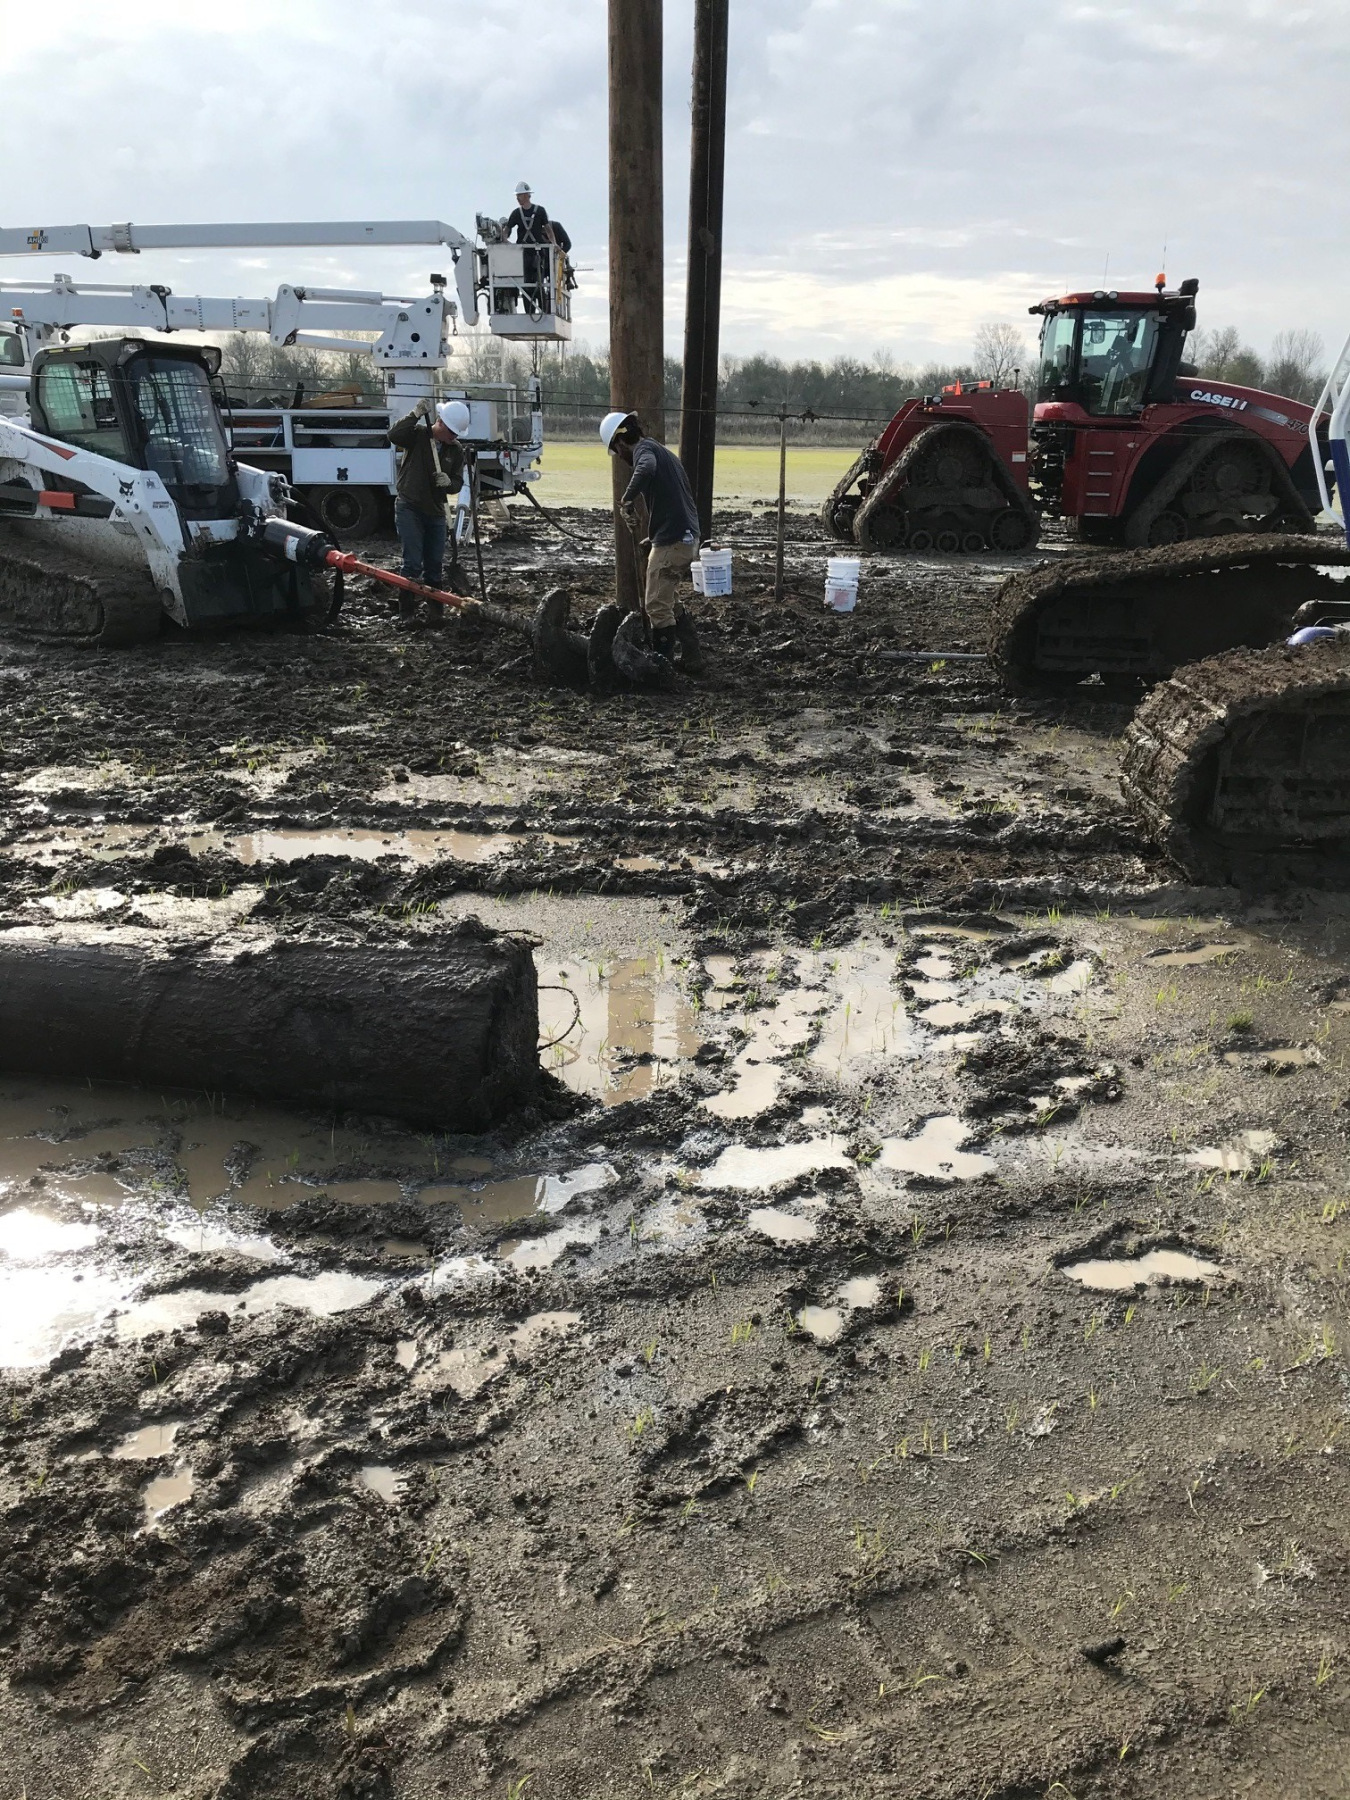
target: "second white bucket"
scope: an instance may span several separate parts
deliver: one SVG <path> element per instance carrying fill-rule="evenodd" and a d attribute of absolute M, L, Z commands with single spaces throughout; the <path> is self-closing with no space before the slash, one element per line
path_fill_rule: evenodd
<path fill-rule="evenodd" d="M 698 593 L 704 593 L 704 577 L 701 559 L 695 559 L 691 565 L 691 574 L 694 591 Z"/>
<path fill-rule="evenodd" d="M 703 582 L 703 592 L 710 596 L 730 595 L 732 591 L 732 550 L 705 548 L 701 555 Z"/>
<path fill-rule="evenodd" d="M 824 604 L 835 612 L 851 612 L 856 607 L 861 564 L 861 558 L 828 558 Z"/>

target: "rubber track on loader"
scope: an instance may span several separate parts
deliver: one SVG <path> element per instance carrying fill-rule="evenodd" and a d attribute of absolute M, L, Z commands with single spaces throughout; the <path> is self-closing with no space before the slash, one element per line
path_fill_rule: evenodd
<path fill-rule="evenodd" d="M 155 640 L 160 631 L 164 614 L 161 599 L 149 579 L 119 571 L 95 574 L 76 557 L 23 543 L 22 548 L 10 542 L 0 549 L 0 627 L 46 642 L 105 648 L 126 647 Z"/>
<path fill-rule="evenodd" d="M 1118 552 L 1045 564 L 1008 578 L 995 597 L 989 642 L 990 659 L 1007 685 L 1024 689 L 1063 687 L 1093 674 L 1155 682 L 1182 665 L 1240 647 L 1263 647 L 1288 635 L 1295 611 L 1305 602 L 1350 603 L 1350 585 L 1318 569 L 1350 565 L 1350 550 L 1344 543 L 1306 536 L 1225 536 L 1150 549 Z"/>
<path fill-rule="evenodd" d="M 1297 882 L 1344 882 L 1350 871 L 1350 642 L 1342 638 L 1300 647 L 1234 651 L 1186 666 L 1147 695 L 1127 729 L 1121 776 L 1122 792 L 1156 843 L 1196 881 L 1267 887 Z"/>

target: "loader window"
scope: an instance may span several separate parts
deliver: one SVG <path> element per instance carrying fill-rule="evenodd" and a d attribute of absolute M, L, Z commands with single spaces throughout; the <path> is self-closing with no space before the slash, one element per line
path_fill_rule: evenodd
<path fill-rule="evenodd" d="M 1152 312 L 1087 312 L 1083 316 L 1080 368 L 1081 400 L 1087 412 L 1100 416 L 1127 415 L 1142 406 L 1155 355 L 1160 316 Z"/>
<path fill-rule="evenodd" d="M 24 345 L 17 333 L 0 333 L 0 365 L 7 367 L 23 367 L 25 362 Z"/>
<path fill-rule="evenodd" d="M 124 463 L 132 460 L 118 417 L 108 372 L 98 364 L 62 360 L 44 365 L 37 376 L 37 401 L 49 432 L 62 441 Z"/>
<path fill-rule="evenodd" d="M 177 500 L 182 498 L 186 489 L 218 489 L 230 480 L 226 446 L 205 369 L 195 362 L 150 356 L 137 359 L 129 365 L 135 409 L 144 431 L 145 466 L 157 474 Z"/>

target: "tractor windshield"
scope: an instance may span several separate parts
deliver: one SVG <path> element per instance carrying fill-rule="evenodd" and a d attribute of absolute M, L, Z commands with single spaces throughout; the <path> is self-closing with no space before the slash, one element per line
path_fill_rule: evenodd
<path fill-rule="evenodd" d="M 1142 405 L 1153 363 L 1160 320 L 1156 313 L 1086 311 L 1083 316 L 1079 376 L 1082 403 L 1088 412 L 1099 415 L 1129 414 Z"/>
<path fill-rule="evenodd" d="M 1077 400 L 1077 374 L 1074 354 L 1078 317 L 1075 311 L 1065 311 L 1049 315 L 1043 328 L 1041 343 L 1041 364 L 1038 388 L 1038 401 Z"/>
<path fill-rule="evenodd" d="M 1126 309 L 1066 308 L 1047 317 L 1043 331 L 1038 401 L 1072 401 L 1096 416 L 1130 415 L 1145 403 L 1158 349 L 1160 318 L 1158 312 Z"/>
<path fill-rule="evenodd" d="M 193 360 L 148 356 L 135 359 L 128 367 L 136 411 L 144 433 L 145 466 L 157 474 L 176 499 L 183 499 L 185 489 L 221 489 L 230 479 L 227 449 L 205 369 Z"/>

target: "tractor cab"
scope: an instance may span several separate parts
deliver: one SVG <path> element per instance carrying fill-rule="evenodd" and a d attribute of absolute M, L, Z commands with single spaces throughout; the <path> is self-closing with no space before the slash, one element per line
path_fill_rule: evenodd
<path fill-rule="evenodd" d="M 220 366 L 220 351 L 212 347 L 175 347 L 129 337 L 40 351 L 33 359 L 30 402 L 33 429 L 49 437 L 159 476 L 183 519 L 198 521 L 234 518 L 240 500 L 233 465 L 211 386 Z"/>
<path fill-rule="evenodd" d="M 1076 412 L 1095 418 L 1131 418 L 1148 405 L 1171 400 L 1180 365 L 1185 338 L 1196 322 L 1195 297 L 1199 281 L 1187 279 L 1176 292 L 1166 290 L 1161 276 L 1154 294 L 1094 291 L 1044 301 L 1028 310 L 1043 317 L 1036 409 L 1036 420 L 1071 420 Z"/>

